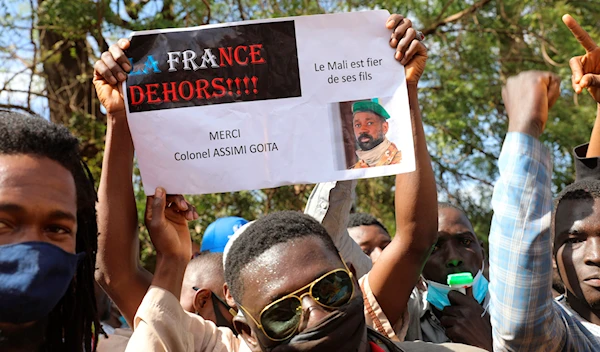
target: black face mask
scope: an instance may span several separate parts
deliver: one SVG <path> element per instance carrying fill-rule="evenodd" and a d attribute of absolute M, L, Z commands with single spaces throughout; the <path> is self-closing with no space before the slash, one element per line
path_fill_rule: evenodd
<path fill-rule="evenodd" d="M 225 318 L 221 312 L 219 308 L 218 302 L 222 304 L 227 310 L 230 314 L 235 310 L 231 307 L 213 292 L 211 292 L 213 309 L 215 314 L 216 320 L 216 325 L 222 327 L 226 327 L 233 331 L 237 335 L 236 329 L 234 327 L 230 319 Z"/>
<path fill-rule="evenodd" d="M 317 326 L 307 329 L 293 337 L 285 343 L 272 348 L 265 349 L 266 351 L 277 352 L 303 352 L 307 351 L 320 352 L 341 351 L 348 352 L 359 351 L 359 348 L 367 344 L 366 325 L 364 314 L 364 309 L 363 298 L 358 295 L 351 299 L 347 304 L 332 312 Z"/>

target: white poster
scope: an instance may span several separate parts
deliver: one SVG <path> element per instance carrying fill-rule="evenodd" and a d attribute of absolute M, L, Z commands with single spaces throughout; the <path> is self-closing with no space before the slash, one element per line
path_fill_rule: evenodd
<path fill-rule="evenodd" d="M 168 193 L 198 194 L 269 188 L 285 185 L 373 177 L 415 171 L 413 139 L 404 69 L 394 58 L 394 50 L 388 44 L 391 33 L 385 26 L 388 11 L 368 11 L 241 22 L 182 29 L 153 30 L 134 33 L 127 54 L 134 68 L 124 85 L 128 118 L 146 193 L 153 194 L 156 186 L 163 186 Z"/>

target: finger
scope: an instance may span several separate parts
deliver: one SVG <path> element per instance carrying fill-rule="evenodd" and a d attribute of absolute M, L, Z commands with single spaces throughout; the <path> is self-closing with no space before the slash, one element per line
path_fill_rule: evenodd
<path fill-rule="evenodd" d="M 556 102 L 560 96 L 560 84 L 561 80 L 559 76 L 551 73 L 550 77 L 550 81 L 548 87 L 548 108 L 551 108 Z"/>
<path fill-rule="evenodd" d="M 453 305 L 467 305 L 475 300 L 472 296 L 470 297 L 460 292 L 455 290 L 451 290 L 448 294 L 448 298 L 452 306 Z"/>
<path fill-rule="evenodd" d="M 575 80 L 572 75 L 571 77 L 572 87 L 576 94 L 580 94 L 582 89 L 580 87 L 576 82 L 575 84 Z"/>
<path fill-rule="evenodd" d="M 103 80 L 112 85 L 116 85 L 118 82 L 116 78 L 114 76 L 111 71 L 107 66 L 102 60 L 98 60 L 95 64 L 94 66 L 95 72 L 95 76 L 100 76 Z"/>
<path fill-rule="evenodd" d="M 457 322 L 458 319 L 454 317 L 445 315 L 441 317 L 440 322 L 445 328 L 455 326 Z"/>
<path fill-rule="evenodd" d="M 419 56 L 421 55 L 426 56 L 427 52 L 425 45 L 421 42 L 417 40 L 413 40 L 410 45 L 404 56 L 399 62 L 403 65 L 407 65 L 415 56 Z"/>
<path fill-rule="evenodd" d="M 404 18 L 399 23 L 392 33 L 390 41 L 390 45 L 395 48 L 400 40 L 404 35 L 406 33 L 407 29 L 412 27 L 412 22 L 410 19 Z"/>
<path fill-rule="evenodd" d="M 394 29 L 399 22 L 404 18 L 402 15 L 397 14 L 393 14 L 389 16 L 386 23 L 386 27 L 389 29 Z"/>
<path fill-rule="evenodd" d="M 125 72 L 129 72 L 131 68 L 131 66 L 128 59 L 123 51 L 119 46 L 120 45 L 111 45 L 109 48 L 109 52 L 110 52 L 113 58 L 117 63 Z"/>
<path fill-rule="evenodd" d="M 189 221 L 197 220 L 199 217 L 199 216 L 195 207 L 189 203 L 188 202 L 189 208 L 189 209 L 186 214 L 186 219 L 187 217 Z"/>
<path fill-rule="evenodd" d="M 130 45 L 130 41 L 129 40 L 125 38 L 122 38 L 118 40 L 117 45 L 123 50 L 124 50 L 128 49 Z"/>
<path fill-rule="evenodd" d="M 600 75 L 589 74 L 585 74 L 587 75 L 584 75 L 579 83 L 580 87 L 583 88 L 600 88 Z"/>
<path fill-rule="evenodd" d="M 164 218 L 164 215 L 166 204 L 165 190 L 161 187 L 157 187 L 154 196 L 152 200 L 151 211 L 151 215 L 150 228 L 154 229 L 159 228 L 161 223 Z"/>
<path fill-rule="evenodd" d="M 582 56 L 576 56 L 578 57 L 574 57 L 569 60 L 569 65 L 571 69 L 574 82 L 574 83 L 579 84 L 579 82 L 583 76 L 584 74 L 583 68 L 583 64 L 581 60 Z"/>
<path fill-rule="evenodd" d="M 187 221 L 191 221 L 195 220 L 194 216 L 195 212 L 195 208 L 189 203 L 187 203 L 188 209 L 188 210 L 184 212 L 184 217 L 185 217 Z"/>
<path fill-rule="evenodd" d="M 416 36 L 416 31 L 412 28 L 408 28 L 405 35 L 400 40 L 396 48 L 397 53 L 396 54 L 396 58 L 400 57 L 401 58 L 405 57 L 405 53 L 413 41 L 415 40 Z"/>
<path fill-rule="evenodd" d="M 101 59 L 104 63 L 110 70 L 113 76 L 119 80 L 120 81 L 124 81 L 126 78 L 126 73 L 121 67 L 115 60 L 112 55 L 111 52 L 107 51 L 102 53 L 101 58 Z"/>
<path fill-rule="evenodd" d="M 167 198 L 167 204 L 170 204 L 169 208 L 171 208 L 175 210 L 176 211 L 182 212 L 187 211 L 189 207 L 188 204 L 183 195 L 167 195 L 166 200 Z"/>
<path fill-rule="evenodd" d="M 590 36 L 578 23 L 572 16 L 567 14 L 562 17 L 562 20 L 579 42 L 585 49 L 588 52 L 590 52 L 597 48 L 596 44 Z"/>
<path fill-rule="evenodd" d="M 464 308 L 457 305 L 450 305 L 452 306 L 447 306 L 442 310 L 442 314 L 445 316 L 452 317 L 457 317 L 462 315 L 462 311 Z"/>
<path fill-rule="evenodd" d="M 146 205 L 144 218 L 146 226 L 148 227 L 149 226 L 152 219 L 152 206 L 151 206 L 154 200 L 154 196 L 148 196 L 147 199 Z"/>

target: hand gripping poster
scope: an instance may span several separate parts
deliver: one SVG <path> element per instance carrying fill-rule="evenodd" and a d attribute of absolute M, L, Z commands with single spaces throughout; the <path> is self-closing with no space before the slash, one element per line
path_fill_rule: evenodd
<path fill-rule="evenodd" d="M 239 22 L 180 29 L 152 30 L 132 33 L 130 48 L 126 52 L 133 68 L 123 87 L 126 98 L 127 114 L 146 193 L 152 195 L 156 186 L 163 186 L 169 193 L 198 194 L 269 188 L 285 185 L 382 176 L 414 171 L 415 167 L 413 139 L 404 69 L 394 58 L 394 49 L 389 46 L 390 31 L 385 27 L 388 11 L 368 11 Z"/>

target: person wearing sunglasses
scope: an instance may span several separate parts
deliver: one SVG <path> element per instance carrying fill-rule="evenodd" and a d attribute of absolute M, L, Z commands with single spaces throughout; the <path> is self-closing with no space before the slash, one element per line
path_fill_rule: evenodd
<path fill-rule="evenodd" d="M 275 351 L 357 351 L 361 352 L 402 351 L 482 351 L 469 346 L 450 344 L 442 346 L 418 342 L 394 342 L 366 326 L 362 294 L 352 268 L 344 262 L 325 228 L 311 217 L 296 212 L 279 212 L 263 217 L 247 227 L 232 245 L 225 261 L 225 276 L 229 295 L 239 309 L 232 323 L 240 335 L 234 336 L 231 330 L 216 326 L 197 316 L 184 312 L 177 300 L 182 276 L 174 275 L 178 261 L 158 265 L 151 286 L 138 309 L 134 321 L 135 332 L 128 346 L 128 351 Z M 392 250 L 382 253 L 383 266 L 376 263 L 371 274 L 372 285 L 390 314 L 403 316 L 409 296 L 420 275 L 420 271 L 435 241 L 437 230 L 436 191 L 417 101 L 416 84 L 423 71 L 426 59 L 426 48 L 416 39 L 416 34 L 409 21 L 398 15 L 392 15 L 387 22 L 387 27 L 394 30 L 390 44 L 397 49 L 395 56 L 406 68 L 415 140 L 417 172 L 397 175 L 396 189 L 398 200 L 396 204 L 398 233 L 389 246 Z M 186 245 L 174 235 L 168 236 L 151 231 L 151 236 L 162 240 L 155 243 L 157 252 L 185 252 L 177 248 Z"/>

